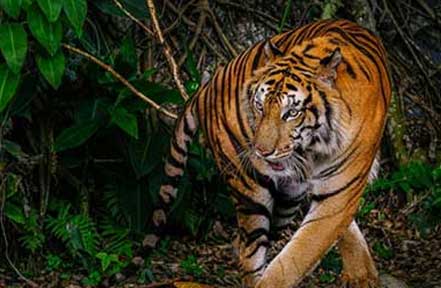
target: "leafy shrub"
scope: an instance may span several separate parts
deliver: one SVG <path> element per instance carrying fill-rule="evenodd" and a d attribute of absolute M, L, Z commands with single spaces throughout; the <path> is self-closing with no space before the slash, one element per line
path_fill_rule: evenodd
<path fill-rule="evenodd" d="M 150 217 L 162 177 L 162 163 L 167 151 L 171 129 L 146 103 L 133 96 L 130 91 L 108 73 L 86 59 L 67 52 L 62 43 L 87 51 L 112 66 L 137 89 L 159 104 L 183 105 L 177 90 L 153 79 L 162 77 L 155 68 L 141 68 L 143 39 L 125 31 L 108 31 L 108 21 L 114 17 L 127 17 L 108 0 L 49 1 L 25 0 L 20 1 L 0 1 L 0 124 L 0 198 L 6 220 L 8 239 L 19 238 L 18 257 L 31 253 L 37 255 L 43 251 L 46 256 L 46 271 L 74 269 L 78 267 L 88 275 L 83 281 L 83 285 L 96 285 L 127 267 L 149 227 Z M 215 175 L 215 166 L 211 156 L 196 142 L 191 148 L 189 169 L 180 186 L 179 198 L 173 208 L 171 224 L 192 235 L 199 235 L 208 231 L 216 214 L 229 220 L 233 212 L 233 208 L 225 187 Z M 185 83 L 188 93 L 193 94 L 199 86 L 200 77 L 193 54 L 189 51 L 183 67 L 188 74 Z M 123 6 L 135 16 L 145 18 L 149 15 L 144 1 L 122 0 Z M 144 280 L 153 279 L 146 269 Z"/>
<path fill-rule="evenodd" d="M 422 162 L 411 162 L 406 165 L 401 167 L 396 171 L 392 172 L 388 177 L 374 181 L 366 190 L 367 195 L 371 194 L 379 196 L 381 191 L 390 190 L 396 193 L 403 195 L 408 205 L 414 206 L 414 212 L 409 214 L 409 218 L 414 225 L 424 234 L 437 224 L 441 223 L 441 166 L 435 168 Z M 375 207 L 374 203 L 368 201 L 366 197 L 362 200 L 359 213 L 359 217 L 363 217 L 371 210 Z"/>

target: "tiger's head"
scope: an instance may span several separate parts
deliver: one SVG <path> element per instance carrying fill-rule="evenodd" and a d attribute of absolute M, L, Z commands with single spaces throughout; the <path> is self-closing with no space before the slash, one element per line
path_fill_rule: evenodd
<path fill-rule="evenodd" d="M 337 47 L 322 58 L 316 57 L 316 61 L 306 63 L 303 58 L 294 52 L 284 56 L 268 40 L 264 47 L 267 57 L 274 58 L 265 67 L 257 71 L 247 86 L 247 99 L 248 115 L 254 134 L 252 145 L 252 153 L 258 168 L 267 174 L 275 176 L 291 176 L 296 173 L 301 178 L 305 172 L 305 163 L 309 155 L 315 154 L 316 158 L 335 152 L 339 145 L 343 123 L 342 119 L 341 98 L 336 86 L 337 68 L 342 60 L 341 50 Z"/>

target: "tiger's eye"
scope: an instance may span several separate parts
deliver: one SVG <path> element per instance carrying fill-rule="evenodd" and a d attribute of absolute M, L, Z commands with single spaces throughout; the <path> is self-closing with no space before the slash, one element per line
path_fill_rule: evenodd
<path fill-rule="evenodd" d="M 286 121 L 289 121 L 295 119 L 301 115 L 301 112 L 295 109 L 289 109 L 283 116 L 282 118 Z"/>
<path fill-rule="evenodd" d="M 288 116 L 291 117 L 296 117 L 299 113 L 298 111 L 294 109 L 290 109 L 288 112 Z"/>

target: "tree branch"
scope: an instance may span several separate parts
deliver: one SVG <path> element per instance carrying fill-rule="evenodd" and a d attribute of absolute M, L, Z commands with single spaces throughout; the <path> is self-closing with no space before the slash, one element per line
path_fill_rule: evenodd
<path fill-rule="evenodd" d="M 177 87 L 181 95 L 184 100 L 188 100 L 189 96 L 185 90 L 185 88 L 179 76 L 178 71 L 178 67 L 175 60 L 172 55 L 170 49 L 163 36 L 157 17 L 156 10 L 154 5 L 153 0 L 146 0 L 147 5 L 149 9 L 153 24 L 154 29 L 157 37 L 159 41 L 163 48 L 164 55 L 165 55 L 169 64 Z"/>
<path fill-rule="evenodd" d="M 93 62 L 108 72 L 125 86 L 133 93 L 147 103 L 160 112 L 174 119 L 177 119 L 177 115 L 165 109 L 142 93 L 135 87 L 126 79 L 112 68 L 112 67 L 98 59 L 92 55 L 84 51 L 74 47 L 67 44 L 62 44 L 63 47 L 69 51 L 83 56 L 90 61 Z"/>
<path fill-rule="evenodd" d="M 113 0 L 114 4 L 128 17 L 137 24 L 148 34 L 152 36 L 154 36 L 154 32 L 149 29 L 143 22 L 134 16 L 127 10 L 125 9 L 121 3 L 117 0 Z"/>

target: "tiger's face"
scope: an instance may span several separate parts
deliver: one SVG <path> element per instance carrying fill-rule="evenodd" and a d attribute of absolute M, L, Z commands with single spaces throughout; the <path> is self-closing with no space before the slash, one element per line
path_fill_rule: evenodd
<path fill-rule="evenodd" d="M 336 76 L 335 69 L 339 63 L 333 63 L 327 70 L 319 65 L 314 69 L 298 68 L 297 63 L 285 57 L 258 72 L 248 87 L 248 106 L 251 123 L 254 133 L 252 148 L 252 153 L 255 158 L 255 166 L 260 167 L 266 174 L 276 176 L 292 176 L 296 173 L 299 178 L 304 178 L 307 169 L 304 165 L 307 155 L 313 153 L 328 154 L 338 146 L 339 117 L 335 114 L 339 112 L 335 104 L 340 95 L 334 84 Z M 331 55 L 327 62 L 338 61 L 339 55 Z"/>

